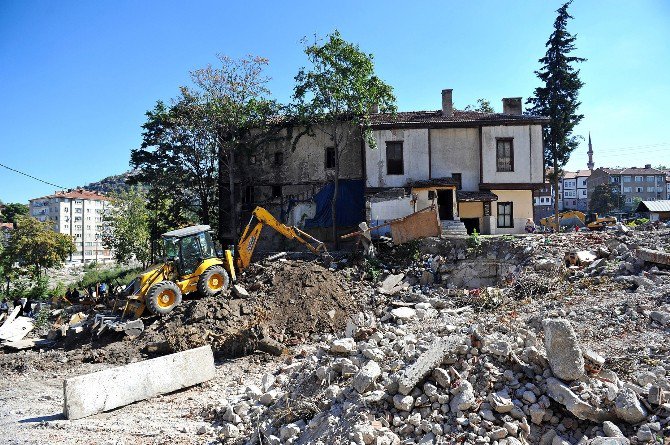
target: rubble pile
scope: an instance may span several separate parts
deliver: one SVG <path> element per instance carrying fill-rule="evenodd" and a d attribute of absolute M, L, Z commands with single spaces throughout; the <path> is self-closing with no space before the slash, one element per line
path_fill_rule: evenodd
<path fill-rule="evenodd" d="M 670 265 L 664 262 L 670 250 L 670 230 L 629 230 L 623 227 L 613 232 L 534 235 L 452 240 L 427 239 L 410 245 L 382 248 L 376 260 L 342 257 L 327 268 L 312 261 L 285 260 L 256 263 L 243 274 L 229 295 L 186 301 L 166 317 L 145 319 L 146 328 L 138 335 L 96 347 L 90 344 L 64 352 L 57 348 L 40 354 L 66 361 L 81 355 L 85 361 L 133 360 L 211 344 L 219 358 L 244 355 L 259 350 L 281 356 L 274 372 L 248 376 L 244 383 L 217 393 L 189 416 L 209 422 L 197 431 L 203 441 L 237 444 L 431 444 L 464 443 L 506 445 L 523 444 L 633 444 L 666 443 L 670 436 Z M 87 325 L 83 319 L 66 329 L 79 328 Z"/>
<path fill-rule="evenodd" d="M 589 233 L 508 239 L 515 247 L 506 251 L 517 267 L 500 278 L 499 285 L 474 289 L 454 289 L 444 268 L 454 258 L 433 250 L 401 268 L 388 269 L 374 290 L 376 306 L 351 318 L 342 337 L 323 335 L 315 352 L 296 355 L 274 373 L 263 375 L 260 385 L 247 384 L 234 394 L 206 407 L 202 413 L 213 425 L 204 432 L 217 437 L 224 443 L 293 444 L 322 443 L 391 444 L 409 443 L 570 444 L 622 444 L 663 443 L 670 434 L 670 355 L 666 345 L 670 279 L 666 271 L 640 261 L 634 253 L 638 246 L 664 246 L 663 241 L 622 234 L 614 235 Z M 565 264 L 566 239 L 577 249 L 588 248 L 594 258 L 577 266 Z M 504 260 L 505 247 L 484 248 L 477 254 Z M 474 252 L 457 248 L 453 252 L 466 261 Z"/>
<path fill-rule="evenodd" d="M 538 443 L 553 444 L 586 443 L 632 443 L 647 443 L 661 438 L 670 427 L 669 383 L 666 368 L 660 367 L 639 374 L 635 382 L 623 382 L 612 370 L 602 369 L 604 358 L 580 345 L 571 324 L 566 319 L 548 318 L 543 321 L 543 332 L 536 333 L 526 328 L 481 332 L 472 324 L 471 311 L 458 312 L 452 309 L 437 309 L 433 303 L 415 303 L 427 313 L 423 319 L 389 317 L 373 327 L 363 326 L 353 331 L 353 337 L 335 338 L 325 336 L 317 351 L 280 368 L 276 373 L 263 376 L 261 386 L 247 385 L 236 395 L 206 408 L 205 415 L 213 421 L 212 431 L 225 443 L 313 444 L 322 443 L 390 444 L 409 443 L 488 443 L 499 444 Z"/>

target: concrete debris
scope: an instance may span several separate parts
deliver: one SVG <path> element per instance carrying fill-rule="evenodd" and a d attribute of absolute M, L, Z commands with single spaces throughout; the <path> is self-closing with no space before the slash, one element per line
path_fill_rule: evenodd
<path fill-rule="evenodd" d="M 670 231 L 634 229 L 624 234 L 613 231 L 484 238 L 476 249 L 465 239 L 425 239 L 416 244 L 417 251 L 408 256 L 407 247 L 379 242 L 375 260 L 337 257 L 332 268 L 319 268 L 307 261 L 289 259 L 257 265 L 239 278 L 250 296 L 242 298 L 234 290 L 225 298 L 186 301 L 172 316 L 144 320 L 142 333 L 122 341 L 103 340 L 134 359 L 132 347 L 143 345 L 142 354 L 160 355 L 212 340 L 220 357 L 238 357 L 253 351 L 273 352 L 263 342 L 275 342 L 281 358 L 258 354 L 220 363 L 216 380 L 189 394 L 191 412 L 174 414 L 170 419 L 194 419 L 195 425 L 176 425 L 169 430 L 195 436 L 202 443 L 299 445 L 337 443 L 375 445 L 470 443 L 496 445 L 639 444 L 665 441 L 670 427 L 670 354 L 667 343 L 670 309 L 670 276 L 659 263 L 646 263 L 638 255 L 640 248 L 667 249 Z M 96 315 L 67 324 L 74 310 L 61 313 L 61 324 L 50 326 L 58 345 L 67 344 L 87 361 L 106 363 L 108 346 L 99 347 L 90 341 L 104 324 L 95 325 Z M 138 390 L 131 381 L 148 372 L 134 370 L 132 378 L 121 376 L 92 377 L 78 403 L 73 396 L 66 397 L 73 418 L 78 404 L 99 409 L 97 391 L 104 390 L 115 400 L 119 391 L 144 397 L 153 383 L 143 382 Z M 564 267 L 566 245 L 575 253 L 576 265 Z M 17 361 L 39 356 L 37 351 L 26 351 L 12 354 Z M 159 433 L 151 441 L 166 442 L 182 440 Z M 35 365 L 24 360 L 21 372 Z M 259 314 L 260 323 L 253 324 L 251 314 Z M 59 352 L 71 362 L 74 353 Z M 234 376 L 225 375 L 233 367 L 240 372 Z M 201 368 L 178 375 L 201 374 Z M 0 358 L 2 370 L 13 368 Z M 116 378 L 114 388 L 104 386 Z"/>
<path fill-rule="evenodd" d="M 418 383 L 419 383 L 431 372 L 440 365 L 459 343 L 459 337 L 451 337 L 443 339 L 438 339 L 423 353 L 418 358 L 414 363 L 404 370 L 398 380 L 398 389 L 401 394 L 408 395 Z"/>
<path fill-rule="evenodd" d="M 568 320 L 562 319 L 545 319 L 542 323 L 544 329 L 545 339 L 545 347 L 547 351 L 547 355 L 552 372 L 559 378 L 565 380 L 576 380 L 583 376 L 584 372 L 584 359 L 573 328 Z"/>
<path fill-rule="evenodd" d="M 204 382 L 213 378 L 215 373 L 213 353 L 210 345 L 199 348 L 127 365 L 67 379 L 64 382 L 64 407 L 63 414 L 70 420 L 78 419 L 162 394 L 168 393 Z"/>
<path fill-rule="evenodd" d="M 666 266 L 670 266 L 670 253 L 657 250 L 648 249 L 640 247 L 637 250 L 637 255 L 641 260 Z"/>
<path fill-rule="evenodd" d="M 614 410 L 616 414 L 620 419 L 629 423 L 637 423 L 645 419 L 647 415 L 647 412 L 640 402 L 636 393 L 631 389 L 627 388 L 623 388 L 618 394 L 615 400 Z"/>
<path fill-rule="evenodd" d="M 402 272 L 401 274 L 389 275 L 381 284 L 378 290 L 381 293 L 387 295 L 393 295 L 399 292 L 403 288 L 400 285 L 405 275 Z"/>

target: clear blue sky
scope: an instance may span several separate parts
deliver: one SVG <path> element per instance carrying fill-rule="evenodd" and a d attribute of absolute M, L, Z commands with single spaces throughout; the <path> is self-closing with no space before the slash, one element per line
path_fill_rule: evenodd
<path fill-rule="evenodd" d="M 300 41 L 303 36 L 324 35 L 338 28 L 346 39 L 358 43 L 363 50 L 374 54 L 378 75 L 394 87 L 400 110 L 439 109 L 442 88 L 453 88 L 456 108 L 486 97 L 501 112 L 501 97 L 528 96 L 539 83 L 533 73 L 544 50 L 560 1 L 423 1 L 411 3 L 396 1 L 279 2 L 169 1 L 53 1 L 1 0 L 0 9 L 0 162 L 67 188 L 80 185 L 128 170 L 129 150 L 139 146 L 144 113 L 159 99 L 168 100 L 177 95 L 179 85 L 189 83 L 189 71 L 216 62 L 216 52 L 238 57 L 251 53 L 269 58 L 273 94 L 281 101 L 289 100 L 295 73 L 305 62 Z M 576 0 L 570 9 L 575 18 L 568 28 L 578 35 L 578 55 L 590 59 L 580 67 L 586 84 L 581 95 L 585 117 L 577 132 L 586 137 L 591 130 L 597 166 L 670 164 L 670 136 L 667 131 L 667 110 L 670 99 L 670 2 L 665 0 L 599 1 Z M 0 168 L 0 199 L 6 202 L 23 201 L 54 192 L 54 188 Z M 573 153 L 568 169 L 586 168 L 586 143 Z"/>

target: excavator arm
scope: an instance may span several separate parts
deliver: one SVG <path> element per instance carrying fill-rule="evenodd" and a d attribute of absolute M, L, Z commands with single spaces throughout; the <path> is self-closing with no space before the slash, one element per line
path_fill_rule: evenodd
<path fill-rule="evenodd" d="M 323 254 L 327 255 L 327 250 L 325 244 L 296 227 L 283 224 L 262 207 L 256 207 L 252 213 L 251 218 L 238 242 L 235 262 L 237 269 L 241 271 L 248 267 L 262 229 L 265 224 L 287 238 L 295 240 L 306 246 L 312 252 L 318 255 Z"/>

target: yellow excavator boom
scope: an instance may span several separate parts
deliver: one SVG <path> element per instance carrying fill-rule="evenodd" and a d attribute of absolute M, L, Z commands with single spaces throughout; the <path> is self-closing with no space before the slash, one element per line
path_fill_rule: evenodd
<path fill-rule="evenodd" d="M 241 236 L 237 246 L 236 265 L 238 270 L 242 271 L 249 265 L 261 231 L 265 224 L 287 238 L 295 240 L 306 246 L 312 252 L 316 254 L 327 254 L 327 250 L 325 244 L 298 228 L 293 226 L 287 226 L 279 221 L 265 209 L 261 207 L 256 207 L 252 213 L 251 219 L 245 228 Z"/>

